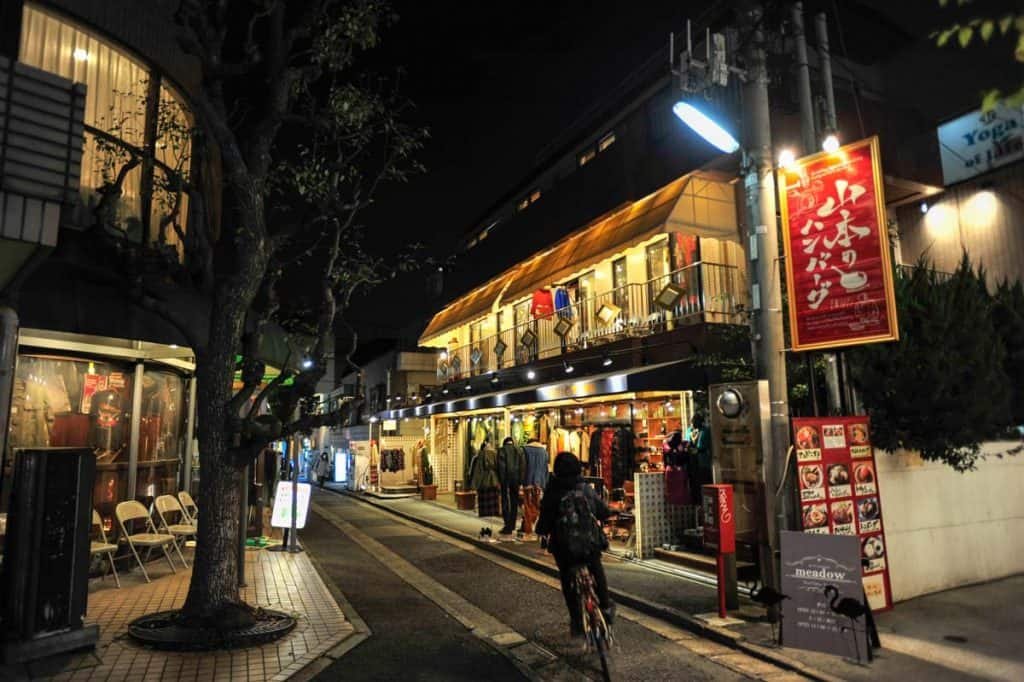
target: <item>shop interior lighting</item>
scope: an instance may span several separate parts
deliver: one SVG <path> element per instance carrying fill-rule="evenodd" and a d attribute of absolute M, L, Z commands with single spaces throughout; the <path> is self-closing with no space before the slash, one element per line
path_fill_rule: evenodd
<path fill-rule="evenodd" d="M 565 362 L 563 363 L 564 367 L 564 370 L 566 374 L 570 374 L 574 372 L 574 367 L 573 365 L 568 363 L 569 362 Z"/>
<path fill-rule="evenodd" d="M 795 165 L 796 157 L 795 152 L 791 149 L 787 148 L 780 151 L 778 162 L 779 167 L 785 169 L 790 169 Z"/>
<path fill-rule="evenodd" d="M 835 133 L 829 133 L 824 139 L 822 143 L 822 148 L 825 152 L 832 153 L 838 151 L 840 144 L 839 139 Z"/>
<path fill-rule="evenodd" d="M 704 113 L 689 103 L 680 101 L 673 106 L 673 112 L 678 118 L 706 141 L 725 153 L 733 153 L 739 149 L 739 143 L 729 132 Z"/>
<path fill-rule="evenodd" d="M 613 360 L 609 354 L 605 353 L 602 361 L 602 365 L 606 367 L 613 365 Z"/>

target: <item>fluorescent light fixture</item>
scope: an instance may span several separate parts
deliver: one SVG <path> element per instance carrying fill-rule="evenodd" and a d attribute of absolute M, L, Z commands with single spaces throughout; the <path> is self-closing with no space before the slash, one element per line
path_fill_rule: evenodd
<path fill-rule="evenodd" d="M 79 47 L 74 49 L 72 55 L 73 59 L 78 62 L 84 62 L 89 60 L 89 54 L 87 50 Z"/>
<path fill-rule="evenodd" d="M 840 144 L 838 137 L 833 133 L 829 133 L 822 142 L 822 148 L 825 152 L 832 153 L 838 151 Z"/>
<path fill-rule="evenodd" d="M 677 102 L 673 107 L 673 111 L 677 117 L 709 143 L 724 152 L 731 153 L 739 149 L 739 143 L 730 133 L 705 114 L 687 102 Z"/>
<path fill-rule="evenodd" d="M 796 159 L 794 151 L 788 148 L 782 150 L 779 155 L 778 166 L 784 169 L 788 169 L 794 166 Z"/>

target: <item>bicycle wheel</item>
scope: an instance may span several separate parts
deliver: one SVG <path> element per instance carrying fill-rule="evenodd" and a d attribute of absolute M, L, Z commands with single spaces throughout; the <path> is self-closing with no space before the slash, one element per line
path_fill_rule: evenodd
<path fill-rule="evenodd" d="M 602 636 L 597 636 L 596 647 L 600 658 L 603 680 L 606 682 L 611 682 L 608 660 L 608 649 L 607 640 Z"/>

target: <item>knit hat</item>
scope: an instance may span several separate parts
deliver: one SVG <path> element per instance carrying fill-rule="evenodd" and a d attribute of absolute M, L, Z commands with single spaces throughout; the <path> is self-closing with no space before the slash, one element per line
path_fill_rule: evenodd
<path fill-rule="evenodd" d="M 581 473 L 581 465 L 579 460 L 573 453 L 563 451 L 556 456 L 553 467 L 554 475 L 558 477 L 578 477 Z"/>

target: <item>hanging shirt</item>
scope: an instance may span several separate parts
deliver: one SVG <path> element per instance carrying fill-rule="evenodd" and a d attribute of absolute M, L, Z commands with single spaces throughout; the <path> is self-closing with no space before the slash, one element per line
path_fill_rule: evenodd
<path fill-rule="evenodd" d="M 566 319 L 573 319 L 573 310 L 571 306 L 571 300 L 568 291 L 563 288 L 557 288 L 554 294 L 554 308 L 559 316 Z"/>
<path fill-rule="evenodd" d="M 554 311 L 554 304 L 552 294 L 550 290 L 539 289 L 533 293 L 531 305 L 531 314 L 534 319 L 547 319 L 551 317 Z"/>

